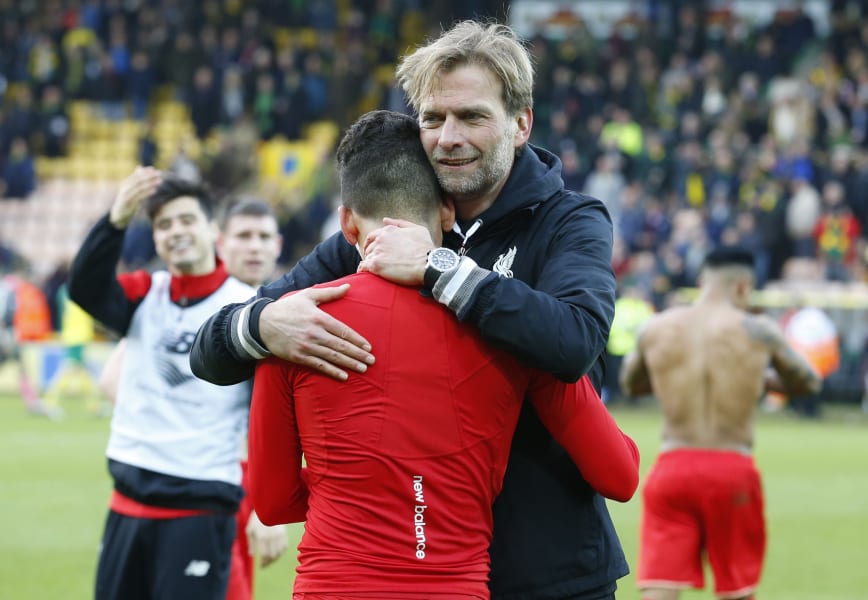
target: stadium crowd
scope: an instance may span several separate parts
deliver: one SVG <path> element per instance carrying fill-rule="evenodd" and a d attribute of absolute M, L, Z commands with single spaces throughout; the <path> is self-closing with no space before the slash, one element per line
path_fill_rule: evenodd
<path fill-rule="evenodd" d="M 868 200 L 860 191 L 868 182 L 868 37 L 860 2 L 830 1 L 829 34 L 820 36 L 811 17 L 795 3 L 767 23 L 750 23 L 712 3 L 672 2 L 649 18 L 634 13 L 615 23 L 606 39 L 593 36 L 578 12 L 557 15 L 528 39 L 537 68 L 535 119 L 532 140 L 562 157 L 566 186 L 602 199 L 612 215 L 616 233 L 614 264 L 620 283 L 637 289 L 658 308 L 666 306 L 672 290 L 694 284 L 702 255 L 721 242 L 740 242 L 757 256 L 759 286 L 787 275 L 794 258 L 808 260 L 820 280 L 849 281 L 866 279 Z M 70 125 L 64 107 L 71 100 L 91 100 L 107 117 L 145 119 L 157 89 L 167 89 L 187 103 L 197 136 L 201 138 L 251 122 L 260 140 L 299 137 L 307 123 L 327 119 L 342 128 L 364 111 L 376 108 L 409 110 L 390 77 L 398 55 L 455 19 L 474 16 L 503 17 L 508 7 L 496 2 L 421 3 L 404 0 L 278 2 L 273 0 L 140 3 L 114 0 L 55 0 L 35 3 L 0 0 L 0 166 L 5 197 L 24 197 L 37 185 L 31 154 L 56 156 L 64 154 Z M 317 197 L 283 221 L 285 239 L 315 243 L 330 210 L 328 197 Z M 308 246 L 288 242 L 281 261 L 289 266 Z"/>

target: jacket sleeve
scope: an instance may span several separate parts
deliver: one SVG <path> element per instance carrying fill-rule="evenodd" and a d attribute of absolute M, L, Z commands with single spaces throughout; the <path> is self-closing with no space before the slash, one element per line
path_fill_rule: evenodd
<path fill-rule="evenodd" d="M 289 364 L 275 358 L 260 362 L 256 369 L 250 413 L 248 439 L 249 451 L 248 460 L 251 498 L 254 509 L 262 522 L 267 525 L 305 521 L 307 509 L 308 489 L 302 477 L 302 451 L 295 416 L 292 390 L 288 375 Z"/>
<path fill-rule="evenodd" d="M 634 441 L 621 431 L 586 376 L 573 384 L 564 383 L 547 374 L 540 374 L 531 385 L 530 398 L 541 420 L 557 442 L 565 449 L 588 483 L 599 493 L 605 497 L 622 502 L 628 501 L 636 491 L 639 481 L 639 450 Z"/>
<path fill-rule="evenodd" d="M 200 378 L 218 385 L 232 385 L 250 378 L 255 370 L 257 358 L 249 353 L 244 342 L 262 345 L 258 330 L 259 315 L 266 304 L 289 292 L 328 282 L 353 273 L 356 269 L 360 260 L 356 249 L 347 242 L 339 232 L 315 246 L 312 252 L 300 260 L 289 273 L 269 284 L 258 289 L 256 296 L 245 303 L 228 304 L 213 315 L 200 327 L 191 350 L 190 362 L 193 373 Z"/>
<path fill-rule="evenodd" d="M 613 237 L 611 221 L 605 208 L 600 201 L 583 197 L 583 202 L 575 209 L 559 217 L 552 227 L 553 235 L 549 241 L 543 261 L 537 268 L 539 275 L 533 287 L 522 281 L 490 274 L 479 285 L 463 318 L 477 325 L 484 339 L 495 346 L 504 349 L 528 366 L 550 373 L 565 381 L 576 381 L 590 371 L 604 351 L 614 314 L 616 280 L 611 266 Z M 602 366 L 592 375 L 596 386 L 602 381 Z M 534 240 L 540 244 L 546 244 L 547 240 Z"/>
<path fill-rule="evenodd" d="M 141 298 L 130 298 L 116 275 L 117 266 L 123 244 L 124 230 L 115 228 L 108 220 L 108 216 L 104 216 L 91 229 L 74 258 L 70 269 L 69 282 L 69 295 L 72 300 L 95 319 L 119 335 L 124 335 L 128 328 L 134 312 Z"/>

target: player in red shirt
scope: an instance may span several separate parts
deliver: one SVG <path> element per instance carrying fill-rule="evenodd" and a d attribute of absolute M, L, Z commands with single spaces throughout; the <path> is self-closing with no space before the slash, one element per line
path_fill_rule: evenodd
<path fill-rule="evenodd" d="M 540 418 L 573 458 L 589 482 L 604 495 L 624 502 L 630 498 L 638 485 L 638 451 L 633 441 L 619 430 L 586 377 L 571 385 L 523 367 L 505 352 L 486 345 L 472 326 L 460 324 L 452 313 L 417 289 L 395 285 L 367 272 L 337 281 L 351 286 L 345 297 L 323 306 L 329 314 L 361 333 L 378 351 L 378 361 L 343 383 L 301 366 L 271 358 L 259 364 L 256 373 L 250 424 L 250 492 L 256 511 L 265 523 L 306 521 L 293 597 L 396 598 L 406 596 L 488 598 L 489 547 L 492 531 L 492 503 L 499 492 L 523 398 L 529 388 Z M 338 150 L 343 196 L 341 223 L 345 236 L 364 255 L 365 236 L 388 215 L 428 225 L 436 242 L 454 219 L 453 208 L 442 202 L 438 183 L 421 145 L 417 122 L 405 115 L 380 110 L 362 117 L 345 135 Z M 308 469 L 301 469 L 303 452 Z"/>

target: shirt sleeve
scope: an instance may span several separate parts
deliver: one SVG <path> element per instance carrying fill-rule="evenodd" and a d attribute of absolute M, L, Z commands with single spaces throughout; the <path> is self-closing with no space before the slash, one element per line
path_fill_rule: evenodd
<path fill-rule="evenodd" d="M 256 368 L 250 413 L 248 439 L 249 454 L 248 461 L 251 501 L 258 516 L 265 525 L 272 525 L 305 521 L 307 509 L 308 489 L 302 475 L 302 453 L 295 415 L 291 384 L 288 375 L 291 365 L 276 358 L 270 358 L 261 362 Z"/>
<path fill-rule="evenodd" d="M 311 253 L 300 260 L 289 273 L 269 284 L 258 289 L 256 296 L 245 303 L 228 304 L 213 315 L 200 327 L 191 351 L 190 362 L 193 373 L 200 378 L 219 385 L 235 384 L 250 378 L 256 369 L 257 358 L 247 350 L 251 347 L 262 346 L 262 341 L 258 332 L 258 318 L 265 304 L 290 292 L 333 280 L 354 273 L 360 260 L 357 251 L 343 237 L 339 232 L 318 245 Z"/>
<path fill-rule="evenodd" d="M 531 385 L 530 398 L 541 420 L 557 442 L 565 449 L 590 485 L 602 496 L 625 503 L 632 497 L 638 487 L 640 458 L 638 447 L 632 439 L 622 432 L 595 390 L 588 377 L 584 377 L 574 384 L 564 383 L 546 374 L 539 374 Z"/>
<path fill-rule="evenodd" d="M 603 354 L 614 314 L 616 282 L 611 263 L 613 238 L 611 222 L 603 205 L 598 200 L 583 197 L 582 203 L 559 223 L 553 225 L 552 235 L 545 249 L 538 275 L 532 286 L 520 280 L 491 274 L 481 282 L 464 315 L 458 316 L 477 325 L 484 339 L 498 348 L 504 349 L 528 366 L 550 373 L 565 381 L 575 381 L 593 369 L 593 381 L 598 388 L 603 376 L 598 358 Z"/>
<path fill-rule="evenodd" d="M 108 220 L 108 216 L 104 216 L 91 229 L 74 258 L 70 269 L 69 282 L 69 297 L 95 319 L 119 335 L 124 335 L 129 327 L 134 311 L 150 287 L 150 276 L 143 271 L 123 276 L 120 280 L 116 274 L 124 237 L 124 230 L 115 228 Z"/>

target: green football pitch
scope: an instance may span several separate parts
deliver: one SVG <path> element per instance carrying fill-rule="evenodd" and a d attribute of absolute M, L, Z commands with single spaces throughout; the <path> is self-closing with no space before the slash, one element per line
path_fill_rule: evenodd
<path fill-rule="evenodd" d="M 829 409 L 821 421 L 807 421 L 783 414 L 759 416 L 757 459 L 764 476 L 769 534 L 767 561 L 758 597 L 764 600 L 856 600 L 868 598 L 868 418 L 856 407 Z M 79 402 L 66 403 L 67 417 L 57 423 L 27 415 L 17 397 L 0 394 L 0 572 L 0 600 L 81 599 L 91 597 L 95 558 L 110 487 L 102 452 L 108 435 L 108 420 L 90 418 Z M 640 408 L 616 407 L 612 410 L 621 426 L 641 447 L 643 474 L 656 454 L 659 422 L 653 407 Z M 289 599 L 294 563 L 291 552 L 274 565 L 257 573 L 257 600 Z M 612 515 L 631 564 L 635 562 L 640 499 L 638 495 L 628 504 L 610 503 Z M 621 579 L 618 600 L 637 600 L 633 577 Z M 684 593 L 686 599 L 713 598 L 710 591 Z M 295 525 L 290 529 L 293 548 L 301 529 Z"/>

